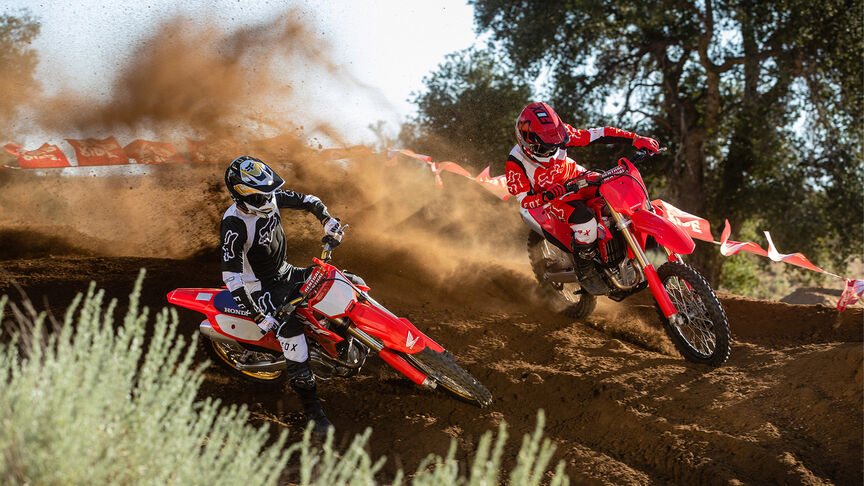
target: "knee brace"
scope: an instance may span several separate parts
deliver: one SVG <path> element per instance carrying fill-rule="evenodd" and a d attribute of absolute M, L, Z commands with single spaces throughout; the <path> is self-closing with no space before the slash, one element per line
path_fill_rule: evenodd
<path fill-rule="evenodd" d="M 308 349 L 305 336 L 302 334 L 286 338 L 281 336 L 277 336 L 277 339 L 281 346 L 285 357 L 289 362 L 295 362 L 302 363 L 308 361 Z"/>
<path fill-rule="evenodd" d="M 570 226 L 573 231 L 576 242 L 584 245 L 594 243 L 597 238 L 597 221 L 593 218 L 586 222 L 575 224 L 571 224 Z"/>

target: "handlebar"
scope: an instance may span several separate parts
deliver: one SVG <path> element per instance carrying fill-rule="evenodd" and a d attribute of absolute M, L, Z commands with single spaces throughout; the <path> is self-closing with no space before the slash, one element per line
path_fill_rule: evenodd
<path fill-rule="evenodd" d="M 330 235 L 325 235 L 321 240 L 323 245 L 322 248 L 321 260 L 328 263 L 331 259 L 332 250 L 336 248 L 341 242 L 344 232 L 350 226 L 347 224 L 336 226 L 336 231 L 338 238 Z"/>
<path fill-rule="evenodd" d="M 581 189 L 587 187 L 599 187 L 608 176 L 614 175 L 621 169 L 617 167 L 607 171 L 601 172 L 588 170 L 576 177 L 569 179 L 564 182 L 565 189 L 569 192 L 576 192 Z M 645 149 L 638 149 L 630 161 L 634 163 L 641 162 L 661 153 L 667 151 L 667 147 L 662 147 L 655 153 Z M 588 181 L 584 179 L 590 174 L 596 174 L 600 175 L 600 179 L 596 181 Z"/>

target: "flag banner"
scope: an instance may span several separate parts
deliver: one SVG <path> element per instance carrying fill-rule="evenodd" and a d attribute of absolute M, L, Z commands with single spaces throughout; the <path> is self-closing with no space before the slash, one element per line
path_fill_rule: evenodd
<path fill-rule="evenodd" d="M 38 149 L 30 151 L 24 150 L 22 146 L 12 143 L 7 143 L 4 148 L 11 154 L 18 157 L 18 164 L 20 168 L 53 168 L 68 167 L 71 165 L 66 156 L 58 146 L 45 143 Z"/>
<path fill-rule="evenodd" d="M 780 254 L 775 247 L 768 231 L 763 231 L 768 241 L 768 257 L 773 261 L 786 263 L 798 266 L 822 273 L 826 273 L 825 270 L 815 266 L 801 253 L 787 254 Z"/>
<path fill-rule="evenodd" d="M 494 177 L 490 177 L 490 167 L 488 166 L 474 178 L 477 183 L 500 199 L 503 200 L 507 200 L 511 195 L 507 189 L 506 180 L 506 175 L 501 175 Z"/>
<path fill-rule="evenodd" d="M 113 136 L 101 140 L 95 139 L 86 139 L 82 140 L 66 139 L 75 150 L 78 166 L 124 165 L 129 163 L 129 159 L 124 150 Z"/>
<path fill-rule="evenodd" d="M 837 309 L 841 312 L 845 310 L 847 306 L 855 304 L 864 293 L 864 280 L 852 279 L 847 279 L 845 282 L 845 287 L 843 293 L 842 293 L 837 305 Z"/>
<path fill-rule="evenodd" d="M 197 163 L 223 163 L 226 167 L 229 163 L 240 155 L 239 146 L 233 138 L 223 139 L 215 139 L 193 140 L 186 137 L 187 147 L 192 162 Z"/>
<path fill-rule="evenodd" d="M 674 224 L 682 229 L 693 238 L 705 241 L 713 242 L 714 240 L 710 230 L 710 225 L 708 221 L 704 219 L 681 210 L 674 206 L 659 199 L 652 201 L 652 205 L 661 209 L 662 213 L 661 215 Z"/>
<path fill-rule="evenodd" d="M 124 147 L 126 154 L 140 164 L 182 163 L 187 162 L 176 150 L 171 143 L 154 142 L 141 139 L 137 139 Z"/>
<path fill-rule="evenodd" d="M 755 243 L 751 242 L 738 242 L 727 240 L 731 233 L 731 228 L 728 220 L 725 220 L 724 229 L 721 236 L 721 246 L 720 251 L 723 256 L 729 256 L 737 254 L 742 251 L 744 251 L 762 256 L 768 256 L 768 252 Z"/>
<path fill-rule="evenodd" d="M 473 176 L 464 168 L 458 164 L 450 161 L 447 161 L 438 163 L 438 167 L 440 171 L 446 171 L 460 175 L 464 176 L 464 177 L 473 179 Z"/>

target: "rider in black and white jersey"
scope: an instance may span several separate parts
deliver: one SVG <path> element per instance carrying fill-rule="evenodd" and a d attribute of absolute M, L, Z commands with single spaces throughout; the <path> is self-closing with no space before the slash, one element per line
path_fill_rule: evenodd
<path fill-rule="evenodd" d="M 313 267 L 294 267 L 285 261 L 286 239 L 281 220 L 280 209 L 304 210 L 314 215 L 324 226 L 325 233 L 337 238 L 341 230 L 338 220 L 331 217 L 325 205 L 316 196 L 280 189 L 285 181 L 260 160 L 249 156 L 241 156 L 230 163 L 225 175 L 225 183 L 234 202 L 223 215 L 220 229 L 222 277 L 238 306 L 247 311 L 264 332 L 275 332 L 288 362 L 287 371 L 290 385 L 301 399 L 306 417 L 314 421 L 316 432 L 323 433 L 332 425 L 324 413 L 318 397 L 316 383 L 310 368 L 308 350 L 303 331 L 304 323 L 294 314 L 285 322 L 279 322 L 272 316 L 284 303 L 299 295 L 299 289 L 312 272 Z"/>

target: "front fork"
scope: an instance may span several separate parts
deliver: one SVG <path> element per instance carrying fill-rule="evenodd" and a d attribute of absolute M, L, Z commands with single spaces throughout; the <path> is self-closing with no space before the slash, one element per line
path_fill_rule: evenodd
<path fill-rule="evenodd" d="M 616 211 L 612 207 L 608 207 L 616 223 L 617 228 L 621 231 L 644 274 L 654 297 L 665 317 L 675 323 L 679 317 L 673 304 L 653 265 L 649 263 L 642 249 L 631 232 L 628 227 L 628 222 Z"/>

